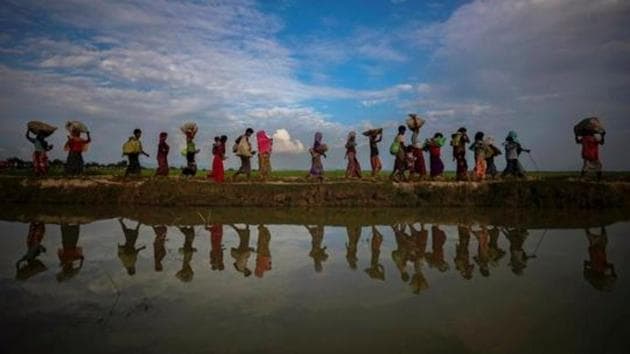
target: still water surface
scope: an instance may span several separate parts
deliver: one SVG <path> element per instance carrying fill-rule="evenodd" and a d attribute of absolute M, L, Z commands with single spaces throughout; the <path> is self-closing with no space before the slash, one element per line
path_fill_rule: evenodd
<path fill-rule="evenodd" d="M 473 216 L 448 224 L 448 220 L 458 220 L 456 210 L 453 218 L 413 218 L 414 212 L 366 214 L 338 211 L 334 215 L 309 218 L 307 211 L 294 218 L 291 210 L 265 219 L 265 211 L 241 214 L 238 209 L 214 219 L 212 211 L 196 212 L 169 211 L 164 218 L 94 216 L 84 209 L 80 218 L 69 215 L 13 215 L 0 222 L 0 302 L 3 353 L 115 353 L 120 352 L 163 353 L 343 353 L 625 353 L 630 332 L 630 287 L 627 279 L 630 260 L 630 224 L 626 218 L 610 217 L 588 223 L 564 215 L 491 221 Z"/>

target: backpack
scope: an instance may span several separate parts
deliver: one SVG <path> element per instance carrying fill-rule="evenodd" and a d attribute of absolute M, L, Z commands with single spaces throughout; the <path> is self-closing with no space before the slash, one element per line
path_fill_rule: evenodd
<path fill-rule="evenodd" d="M 400 150 L 400 143 L 399 143 L 396 138 L 392 144 L 391 143 L 390 150 L 390 154 L 395 155 L 397 155 Z"/>

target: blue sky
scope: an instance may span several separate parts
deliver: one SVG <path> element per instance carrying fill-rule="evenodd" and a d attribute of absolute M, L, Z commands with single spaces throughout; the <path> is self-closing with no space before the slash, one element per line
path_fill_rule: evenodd
<path fill-rule="evenodd" d="M 501 141 L 509 129 L 517 131 L 543 170 L 576 169 L 580 167 L 579 148 L 572 142 L 571 127 L 580 118 L 593 115 L 602 117 L 610 132 L 603 154 L 604 165 L 610 169 L 630 169 L 629 160 L 621 153 L 630 130 L 630 32 L 627 25 L 630 9 L 628 1 L 549 0 L 393 1 L 307 1 L 287 0 L 177 1 L 155 0 L 103 1 L 60 0 L 4 0 L 0 7 L 0 158 L 17 155 L 28 159 L 32 148 L 22 136 L 26 122 L 35 118 L 60 126 L 68 119 L 81 119 L 90 126 L 95 138 L 86 160 L 119 161 L 121 145 L 136 126 L 144 130 L 144 147 L 153 152 L 159 131 L 169 131 L 172 147 L 184 144 L 177 127 L 190 120 L 200 124 L 201 166 L 210 163 L 209 142 L 214 135 L 238 136 L 248 125 L 276 135 L 276 152 L 272 161 L 276 168 L 308 168 L 308 150 L 314 131 L 322 131 L 333 150 L 325 166 L 330 169 L 343 168 L 343 141 L 349 131 L 381 126 L 387 130 L 381 152 L 387 166 L 392 162 L 386 151 L 397 125 L 412 111 L 428 119 L 422 137 L 441 131 L 448 134 L 464 124 L 472 132 L 482 130 Z M 50 139 L 57 147 L 51 155 L 63 158 L 64 133 L 60 131 Z M 361 140 L 360 160 L 367 169 L 368 154 L 366 142 Z M 175 152 L 170 158 L 176 166 L 184 161 Z M 230 158 L 229 166 L 236 166 L 236 159 Z M 143 163 L 155 164 L 152 157 Z"/>

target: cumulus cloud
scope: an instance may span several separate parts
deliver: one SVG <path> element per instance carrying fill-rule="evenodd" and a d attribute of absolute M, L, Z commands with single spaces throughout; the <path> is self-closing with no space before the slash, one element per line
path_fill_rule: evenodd
<path fill-rule="evenodd" d="M 446 21 L 417 27 L 415 31 L 408 29 L 410 43 L 422 50 L 431 50 L 433 59 L 425 71 L 437 79 L 426 83 L 431 87 L 406 105 L 422 107 L 435 122 L 431 129 L 455 129 L 460 124 L 468 125 L 469 129 L 490 131 L 495 136 L 502 137 L 507 130 L 515 129 L 521 133 L 522 140 L 533 145 L 534 152 L 540 159 L 542 169 L 575 169 L 580 165 L 579 152 L 572 139 L 572 125 L 582 117 L 595 115 L 603 117 L 611 130 L 628 131 L 630 109 L 626 98 L 630 96 L 630 32 L 626 31 L 630 10 L 630 3 L 622 1 L 558 0 L 550 1 L 516 0 L 512 1 L 488 0 L 471 2 L 458 8 Z M 620 151 L 624 137 L 614 134 L 608 139 L 603 155 L 609 168 L 628 169 L 628 160 L 613 152 Z"/>
<path fill-rule="evenodd" d="M 300 140 L 292 140 L 292 139 L 289 133 L 286 129 L 277 129 L 273 135 L 273 148 L 274 152 L 278 153 L 282 153 L 295 154 L 304 152 L 305 150 L 304 146 Z"/>

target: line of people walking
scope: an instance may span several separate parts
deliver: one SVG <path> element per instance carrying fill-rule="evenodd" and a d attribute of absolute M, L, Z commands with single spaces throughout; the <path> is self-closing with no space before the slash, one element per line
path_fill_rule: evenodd
<path fill-rule="evenodd" d="M 519 159 L 522 153 L 530 154 L 531 150 L 523 147 L 516 132 L 509 131 L 500 149 L 492 138 L 481 131 L 477 131 L 472 142 L 465 127 L 461 127 L 451 135 L 450 144 L 456 168 L 455 177 L 456 181 L 483 180 L 489 178 L 506 177 L 525 178 L 526 173 Z M 405 125 L 400 125 L 389 149 L 395 161 L 389 178 L 395 181 L 407 181 L 411 179 L 443 179 L 444 163 L 442 159 L 442 150 L 448 141 L 442 132 L 436 132 L 430 139 L 420 140 L 420 133 L 425 121 L 414 114 L 410 114 Z M 258 172 L 261 179 L 266 180 L 271 176 L 271 159 L 273 140 L 263 129 L 255 134 L 258 150 L 254 150 L 251 140 L 255 129 L 247 128 L 244 133 L 236 138 L 231 151 L 240 159 L 240 166 L 233 176 L 234 180 L 240 176 L 250 179 L 252 171 L 251 159 L 258 154 Z M 599 146 L 605 143 L 605 132 L 598 118 L 586 118 L 574 128 L 576 143 L 582 146 L 583 169 L 582 176 L 593 170 L 599 180 L 602 175 L 602 164 L 599 157 Z M 83 154 L 92 142 L 89 130 L 84 124 L 75 121 L 65 124 L 69 134 L 64 148 L 68 153 L 65 169 L 66 176 L 83 174 L 84 166 Z M 57 129 L 42 122 L 29 122 L 26 137 L 34 146 L 33 167 L 35 176 L 45 176 L 48 172 L 48 153 L 53 147 L 45 139 Z M 125 177 L 141 176 L 140 156 L 151 157 L 144 149 L 141 141 L 142 131 L 136 128 L 122 147 L 122 153 L 128 160 Z M 194 140 L 198 130 L 196 123 L 186 123 L 180 128 L 186 139 L 186 144 L 181 153 L 186 159 L 186 165 L 180 173 L 189 178 L 197 174 L 196 155 L 201 153 Z M 212 148 L 212 163 L 207 177 L 219 183 L 225 182 L 224 162 L 227 158 L 227 135 L 215 136 Z M 315 132 L 313 146 L 308 150 L 311 156 L 311 166 L 308 174 L 309 178 L 322 181 L 324 177 L 324 160 L 327 156 L 328 147 L 321 132 Z M 357 133 L 352 131 L 348 134 L 345 146 L 345 158 L 347 162 L 345 177 L 351 179 L 359 179 L 363 177 L 358 157 Z M 383 138 L 383 128 L 362 132 L 368 139 L 372 177 L 378 177 L 382 170 L 379 146 Z M 157 164 L 156 176 L 170 175 L 168 133 L 162 132 L 158 135 Z M 502 173 L 498 173 L 495 158 L 504 154 L 507 165 Z M 475 165 L 470 170 L 467 158 L 468 151 L 472 151 Z M 405 137 L 407 130 L 411 130 L 411 138 L 408 144 Z M 424 153 L 428 154 L 428 171 L 425 161 Z"/>

